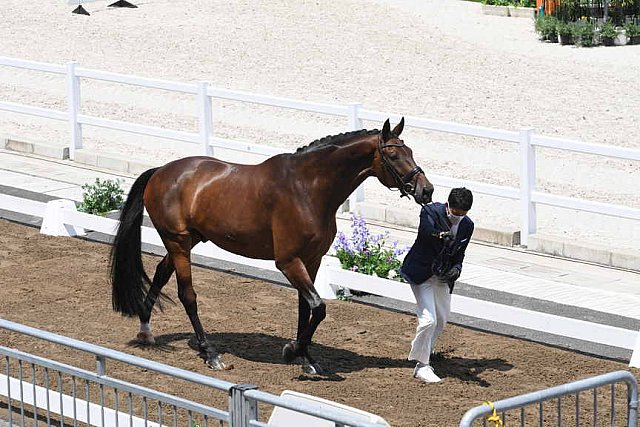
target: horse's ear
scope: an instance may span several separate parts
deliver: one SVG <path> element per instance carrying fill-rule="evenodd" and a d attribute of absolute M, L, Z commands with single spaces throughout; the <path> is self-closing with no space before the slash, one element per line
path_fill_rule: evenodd
<path fill-rule="evenodd" d="M 389 119 L 387 119 L 384 123 L 382 131 L 382 137 L 383 141 L 387 141 L 391 138 L 390 125 Z"/>
<path fill-rule="evenodd" d="M 404 117 L 402 117 L 400 121 L 393 130 L 392 132 L 397 138 L 402 133 L 404 126 Z"/>

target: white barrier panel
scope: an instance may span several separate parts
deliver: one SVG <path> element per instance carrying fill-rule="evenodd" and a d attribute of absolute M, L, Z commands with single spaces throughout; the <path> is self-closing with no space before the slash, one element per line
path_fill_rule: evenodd
<path fill-rule="evenodd" d="M 292 402 L 296 402 L 306 404 L 319 411 L 324 412 L 328 410 L 341 412 L 348 416 L 355 417 L 364 421 L 371 422 L 382 427 L 389 427 L 387 421 L 377 415 L 336 402 L 289 390 L 284 390 L 280 396 Z M 303 413 L 276 406 L 273 411 L 267 424 L 270 427 L 288 427 L 293 426 L 316 427 L 334 427 L 336 423 Z"/>
<path fill-rule="evenodd" d="M 0 194 L 0 209 L 18 213 L 40 217 L 43 217 L 47 204 L 43 202 L 39 202 L 3 194 Z"/>
<path fill-rule="evenodd" d="M 47 203 L 40 231 L 42 234 L 56 236 L 71 236 L 84 235 L 85 233 L 83 228 L 76 225 L 69 225 L 72 224 L 79 224 L 75 221 L 67 221 L 64 217 L 74 213 L 76 213 L 76 207 L 74 202 L 70 200 L 58 199 Z"/>
<path fill-rule="evenodd" d="M 82 422 L 92 426 L 105 427 L 116 425 L 138 427 L 163 427 L 159 424 L 105 407 L 77 398 L 38 386 L 34 386 L 33 384 L 0 374 L 0 395 L 21 401 L 25 404 L 34 406 L 52 413 Z"/>

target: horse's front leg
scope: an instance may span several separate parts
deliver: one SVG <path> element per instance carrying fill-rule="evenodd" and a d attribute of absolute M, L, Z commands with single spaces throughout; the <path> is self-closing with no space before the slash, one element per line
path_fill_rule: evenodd
<path fill-rule="evenodd" d="M 300 259 L 295 259 L 287 264 L 281 264 L 277 263 L 278 267 L 297 290 L 299 294 L 298 331 L 296 341 L 292 341 L 285 345 L 283 349 L 283 358 L 288 363 L 293 362 L 297 357 L 301 357 L 303 361 L 303 369 L 305 373 L 314 374 L 322 374 L 322 369 L 309 354 L 308 350 L 314 334 L 318 326 L 326 316 L 326 306 L 313 287 L 313 282 L 306 268 Z M 315 275 L 315 271 L 311 272 Z"/>
<path fill-rule="evenodd" d="M 207 340 L 206 335 L 199 318 L 197 310 L 197 296 L 192 284 L 190 256 L 190 246 L 186 249 L 180 245 L 166 242 L 165 245 L 170 253 L 174 264 L 178 286 L 178 295 L 190 320 L 196 336 L 196 342 L 200 355 L 208 366 L 215 370 L 221 370 L 232 369 L 234 366 L 225 364 L 213 345 Z"/>

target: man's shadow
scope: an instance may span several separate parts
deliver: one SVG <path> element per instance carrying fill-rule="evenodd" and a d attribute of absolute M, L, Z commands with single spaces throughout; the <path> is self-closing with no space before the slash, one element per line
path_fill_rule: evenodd
<path fill-rule="evenodd" d="M 501 358 L 485 359 L 467 359 L 459 357 L 448 356 L 446 353 L 435 353 L 431 359 L 431 364 L 438 375 L 442 378 L 456 378 L 464 382 L 470 383 L 474 383 L 482 387 L 490 387 L 491 383 L 479 377 L 483 372 L 489 370 L 493 370 L 502 372 L 510 370 L 515 366 Z"/>
<path fill-rule="evenodd" d="M 365 356 L 349 350 L 316 343 L 312 343 L 310 347 L 310 353 L 325 370 L 325 374 L 319 377 L 300 375 L 299 380 L 324 380 L 341 381 L 345 379 L 340 374 L 356 372 L 368 368 L 384 369 L 389 368 L 402 368 L 413 369 L 415 363 L 403 358 L 399 359 L 381 356 Z M 261 363 L 266 363 L 286 365 L 282 358 L 282 347 L 291 340 L 277 336 L 261 333 L 243 332 L 209 333 L 207 338 L 215 347 L 218 352 L 222 354 L 228 353 L 245 360 Z M 510 369 L 514 366 L 501 359 L 466 359 L 438 354 L 433 359 L 432 364 L 440 377 L 454 377 L 466 382 L 473 382 L 485 387 L 491 385 L 477 376 L 484 371 L 490 369 L 505 371 Z M 193 333 L 176 333 L 155 336 L 156 344 L 147 348 L 163 352 L 171 352 L 176 351 L 175 342 L 186 340 L 189 346 L 197 352 Z M 141 347 L 133 341 L 128 344 Z"/>

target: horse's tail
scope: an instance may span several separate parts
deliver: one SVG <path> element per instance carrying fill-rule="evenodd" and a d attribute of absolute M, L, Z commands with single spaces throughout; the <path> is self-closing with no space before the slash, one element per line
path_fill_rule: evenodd
<path fill-rule="evenodd" d="M 158 168 L 146 170 L 137 178 L 131 188 L 120 215 L 120 222 L 112 247 L 110 259 L 111 264 L 112 304 L 113 310 L 127 316 L 139 315 L 145 313 L 144 303 L 151 281 L 143 268 L 141 249 L 141 229 L 144 208 L 143 197 L 145 188 L 149 180 Z"/>

